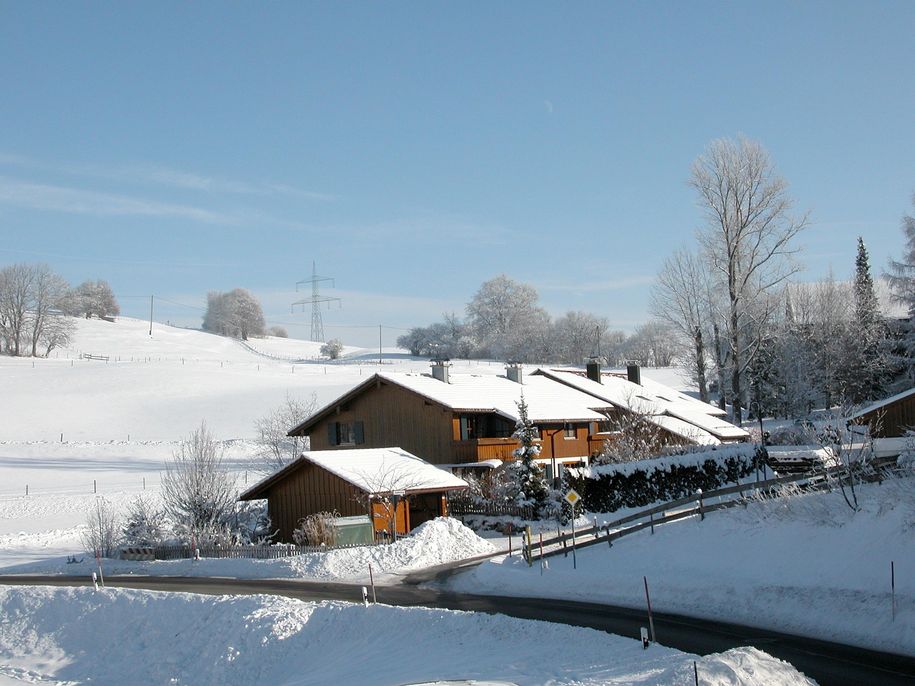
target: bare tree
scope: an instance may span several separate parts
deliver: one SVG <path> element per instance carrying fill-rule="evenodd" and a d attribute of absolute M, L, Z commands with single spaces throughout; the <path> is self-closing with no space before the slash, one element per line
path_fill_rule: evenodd
<path fill-rule="evenodd" d="M 29 321 L 32 357 L 37 356 L 39 344 L 45 343 L 48 353 L 54 347 L 65 343 L 63 339 L 69 340 L 69 333 L 73 327 L 61 326 L 65 316 L 60 308 L 61 303 L 69 296 L 70 287 L 66 280 L 54 273 L 45 263 L 33 266 L 32 289 L 30 304 Z M 48 337 L 49 329 L 53 329 L 53 334 Z"/>
<path fill-rule="evenodd" d="M 3 327 L 3 337 L 5 341 L 6 352 L 15 356 L 19 356 L 23 348 L 27 329 L 27 321 L 34 278 L 34 270 L 32 266 L 24 263 L 18 263 L 7 267 L 0 271 L 0 321 Z"/>
<path fill-rule="evenodd" d="M 758 341 L 752 334 L 752 328 L 760 329 L 754 309 L 765 296 L 798 269 L 792 259 L 797 250 L 791 242 L 807 223 L 806 215 L 797 219 L 791 215 L 792 203 L 787 191 L 787 183 L 776 174 L 768 154 L 760 144 L 741 136 L 737 140 L 717 139 L 693 164 L 690 182 L 698 194 L 706 215 L 706 226 L 697 234 L 716 276 L 720 278 L 727 294 L 725 325 L 729 347 L 731 378 L 731 396 L 735 422 L 742 421 L 743 392 L 742 379 Z"/>
<path fill-rule="evenodd" d="M 706 378 L 706 330 L 711 316 L 709 310 L 707 269 L 698 255 L 681 249 L 666 260 L 651 291 L 651 310 L 654 316 L 670 324 L 679 335 L 684 353 L 682 357 L 691 376 L 698 386 L 700 398 L 703 402 L 708 402 L 709 396 Z"/>
<path fill-rule="evenodd" d="M 81 540 L 86 550 L 100 557 L 111 557 L 120 542 L 120 519 L 113 505 L 104 498 L 98 497 L 87 514 L 86 528 L 81 534 Z"/>
<path fill-rule="evenodd" d="M 317 403 L 317 396 L 313 392 L 309 399 L 301 400 L 288 394 L 282 404 L 256 421 L 255 426 L 257 441 L 261 447 L 260 455 L 263 459 L 262 465 L 264 473 L 272 473 L 282 468 L 295 459 L 304 451 L 308 449 L 308 436 L 288 436 L 288 432 L 306 419 L 313 413 Z"/>
<path fill-rule="evenodd" d="M 0 346 L 7 354 L 22 355 L 28 351 L 33 356 L 38 356 L 38 346 L 44 346 L 47 354 L 50 350 L 66 343 L 72 330 L 72 324 L 65 321 L 64 304 L 70 292 L 67 282 L 44 264 L 32 264 L 19 263 L 0 270 Z"/>
<path fill-rule="evenodd" d="M 174 452 L 172 460 L 166 466 L 166 471 L 162 478 L 162 497 L 165 510 L 178 528 L 179 533 L 200 542 L 217 540 L 226 534 L 228 521 L 234 509 L 235 497 L 235 479 L 225 468 L 223 462 L 223 447 L 207 429 L 206 423 L 202 422 L 199 428 L 189 435 Z"/>

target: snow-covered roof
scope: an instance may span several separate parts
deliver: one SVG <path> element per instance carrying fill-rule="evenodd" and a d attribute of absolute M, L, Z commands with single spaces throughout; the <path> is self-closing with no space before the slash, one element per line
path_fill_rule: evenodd
<path fill-rule="evenodd" d="M 256 484 L 239 496 L 240 500 L 247 500 L 266 497 L 266 487 L 300 468 L 307 463 L 312 463 L 348 482 L 357 488 L 370 494 L 385 493 L 402 490 L 408 493 L 427 491 L 450 490 L 468 488 L 467 482 L 455 476 L 451 472 L 433 465 L 398 447 L 316 451 L 304 451 L 299 458 Z"/>
<path fill-rule="evenodd" d="M 849 417 L 849 421 L 859 418 L 863 416 L 882 409 L 891 404 L 915 394 L 915 388 L 912 388 L 885 399 L 876 402 L 865 407 Z"/>
<path fill-rule="evenodd" d="M 540 369 L 534 374 L 545 376 L 569 385 L 619 408 L 643 415 L 649 421 L 673 433 L 700 444 L 712 444 L 727 440 L 744 440 L 750 435 L 744 430 L 717 417 L 706 409 L 715 410 L 711 405 L 698 401 L 656 382 L 645 384 L 636 384 L 617 375 L 609 374 L 602 375 L 601 384 L 583 375 L 579 370 L 557 369 Z"/>
<path fill-rule="evenodd" d="M 315 464 L 368 493 L 385 493 L 402 490 L 408 493 L 427 490 L 445 490 L 467 488 L 468 484 L 448 471 L 431 464 L 398 447 L 385 448 L 318 451 L 306 451 L 301 458 Z"/>
<path fill-rule="evenodd" d="M 518 383 L 503 376 L 464 374 L 452 374 L 448 383 L 438 380 L 427 374 L 379 373 L 379 377 L 407 388 L 456 412 L 494 412 L 512 421 L 518 420 L 518 403 L 523 395 L 528 407 L 529 419 L 534 422 L 571 422 L 600 421 L 606 417 L 595 409 L 605 404 L 576 390 L 537 375 L 527 374 L 523 377 L 523 383 Z"/>

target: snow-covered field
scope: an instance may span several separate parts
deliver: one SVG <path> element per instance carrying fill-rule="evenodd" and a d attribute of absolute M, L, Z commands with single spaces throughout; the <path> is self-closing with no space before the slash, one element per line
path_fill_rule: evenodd
<path fill-rule="evenodd" d="M 382 686 L 453 679 L 501 680 L 523 685 L 569 685 L 626 684 L 676 686 L 694 683 L 693 660 L 704 685 L 765 684 L 799 685 L 811 683 L 790 666 L 754 649 L 739 649 L 699 658 L 657 645 L 644 652 L 639 642 L 592 630 L 484 614 L 333 602 L 310 603 L 269 596 L 208 596 L 113 589 L 0 587 L 0 684 L 39 683 L 62 684 L 91 683 L 106 686 L 141 684 L 248 686 L 252 684 L 290 685 L 369 684 Z"/>
<path fill-rule="evenodd" d="M 337 602 L 314 606 L 277 598 L 213 598 L 121 591 L 2 589 L 0 603 L 0 680 L 117 683 L 360 683 L 363 669 L 370 669 L 368 683 L 389 683 L 468 677 L 535 683 L 690 683 L 692 659 L 662 648 L 644 653 L 634 642 L 580 629 L 438 611 L 351 607 Z M 150 339 L 146 322 L 121 318 L 117 323 L 80 320 L 73 348 L 50 360 L 0 359 L 0 573 L 89 574 L 93 563 L 82 556 L 79 537 L 87 509 L 101 496 L 121 507 L 137 495 L 157 496 L 160 473 L 179 440 L 206 420 L 216 437 L 227 441 L 228 460 L 242 486 L 254 478 L 254 422 L 289 396 L 326 402 L 376 370 L 426 371 L 429 363 L 389 350 L 379 366 L 376 352 L 351 350 L 346 363 L 290 362 L 314 357 L 317 344 L 279 339 L 252 341 L 260 355 L 232 341 L 199 332 L 156 325 Z M 863 511 L 852 516 L 836 497 L 793 502 L 788 513 L 769 503 L 694 520 L 578 552 L 578 570 L 571 569 L 571 559 L 553 558 L 545 571 L 502 555 L 454 582 L 471 591 L 581 598 L 643 607 L 642 575 L 648 576 L 655 608 L 760 625 L 909 654 L 915 653 L 915 566 L 910 499 L 878 497 L 875 489 L 902 488 L 885 484 L 862 493 Z M 365 581 L 369 568 L 389 582 L 407 571 L 488 552 L 493 546 L 453 522 L 438 520 L 393 546 L 277 560 L 215 560 L 143 563 L 106 561 L 106 572 Z M 756 651 L 735 651 L 699 662 L 710 676 L 701 683 L 801 683 L 791 669 Z M 225 639 L 203 647 L 190 640 L 202 622 L 227 626 Z M 455 362 L 455 373 L 503 374 L 499 363 Z M 652 378 L 682 389 L 675 370 L 649 371 Z M 891 619 L 889 561 L 896 569 L 896 619 Z M 127 626 L 131 635 L 160 637 L 134 646 L 118 640 Z M 335 664 L 339 651 L 364 654 L 366 667 L 347 659 Z M 144 666 L 156 670 L 154 679 L 129 678 Z M 79 352 L 109 356 L 109 362 L 80 359 Z M 561 655 L 536 647 L 561 641 Z M 757 675 L 728 680 L 732 669 Z M 79 631 L 87 620 L 105 631 Z M 77 554 L 84 562 L 68 565 L 67 556 Z M 440 648 L 448 641 L 459 649 Z"/>

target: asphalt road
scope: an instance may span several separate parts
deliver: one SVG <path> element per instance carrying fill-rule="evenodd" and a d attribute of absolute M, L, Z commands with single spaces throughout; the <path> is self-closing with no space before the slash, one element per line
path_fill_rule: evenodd
<path fill-rule="evenodd" d="M 661 644 L 696 654 L 708 654 L 739 646 L 753 646 L 789 662 L 823 686 L 898 685 L 915 686 L 915 657 L 876 652 L 843 645 L 720 622 L 656 613 L 654 619 L 657 640 Z M 597 629 L 624 636 L 638 637 L 640 627 L 647 626 L 646 612 L 600 604 L 550 599 L 461 594 L 409 585 L 377 587 L 377 602 L 401 606 L 422 606 L 503 614 L 521 618 L 541 620 Z M 107 586 L 214 594 L 274 594 L 306 600 L 336 599 L 361 602 L 361 586 L 344 584 L 275 580 L 254 580 L 215 578 L 122 576 L 105 578 Z M 80 577 L 0 576 L 0 584 L 23 585 L 87 585 L 88 579 Z"/>

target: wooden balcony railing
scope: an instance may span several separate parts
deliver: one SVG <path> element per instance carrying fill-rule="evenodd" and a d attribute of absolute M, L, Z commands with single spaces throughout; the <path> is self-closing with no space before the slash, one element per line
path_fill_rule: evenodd
<path fill-rule="evenodd" d="M 459 462 L 478 462 L 491 459 L 498 459 L 502 460 L 513 459 L 513 451 L 519 447 L 519 443 L 515 438 L 482 438 L 458 441 L 454 441 L 455 459 Z"/>

